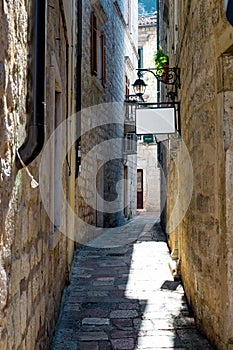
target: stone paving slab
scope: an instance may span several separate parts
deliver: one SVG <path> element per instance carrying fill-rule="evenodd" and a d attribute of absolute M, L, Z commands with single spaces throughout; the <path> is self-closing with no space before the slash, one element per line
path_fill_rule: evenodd
<path fill-rule="evenodd" d="M 178 281 L 174 281 L 169 268 L 170 256 L 165 237 L 156 218 L 152 216 L 143 215 L 135 218 L 127 225 L 111 230 L 104 230 L 102 234 L 81 250 L 75 253 L 71 274 L 71 281 L 64 293 L 60 315 L 53 341 L 50 350 L 121 350 L 178 349 L 202 350 L 213 349 L 205 338 L 198 332 L 194 320 L 190 314 L 182 284 Z"/>

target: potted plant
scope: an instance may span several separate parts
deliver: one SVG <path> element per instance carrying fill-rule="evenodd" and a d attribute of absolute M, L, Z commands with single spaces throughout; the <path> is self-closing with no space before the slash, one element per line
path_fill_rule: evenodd
<path fill-rule="evenodd" d="M 161 75 L 164 82 L 168 79 L 167 75 L 169 70 L 169 56 L 163 52 L 162 47 L 160 46 L 155 55 L 155 60 L 154 58 L 155 66 L 158 71 L 157 71 L 159 75 Z"/>
<path fill-rule="evenodd" d="M 164 53 L 161 46 L 160 46 L 158 50 L 156 52 L 154 61 L 155 63 L 155 67 L 159 69 L 162 68 L 164 68 L 164 64 L 165 65 L 169 63 L 169 59 L 168 55 Z"/>

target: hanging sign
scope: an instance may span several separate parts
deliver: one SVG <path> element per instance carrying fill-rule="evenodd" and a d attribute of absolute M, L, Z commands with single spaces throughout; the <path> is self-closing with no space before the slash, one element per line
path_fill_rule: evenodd
<path fill-rule="evenodd" d="M 144 135 L 143 138 L 143 142 L 146 143 L 153 143 L 154 142 L 154 138 L 153 134 L 147 134 L 149 135 Z"/>
<path fill-rule="evenodd" d="M 174 107 L 168 108 L 140 108 L 136 109 L 136 135 L 157 134 L 168 134 L 176 132 L 175 109 Z"/>

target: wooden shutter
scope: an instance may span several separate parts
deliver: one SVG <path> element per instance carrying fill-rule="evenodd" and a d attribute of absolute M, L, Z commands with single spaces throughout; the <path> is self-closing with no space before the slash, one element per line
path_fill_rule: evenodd
<path fill-rule="evenodd" d="M 127 100 L 129 98 L 129 94 L 130 90 L 129 91 L 130 82 L 126 74 L 125 76 L 125 99 Z"/>
<path fill-rule="evenodd" d="M 97 19 L 94 13 L 95 12 L 92 12 L 91 17 L 91 74 L 96 75 L 97 75 Z"/>
<path fill-rule="evenodd" d="M 106 83 L 106 37 L 104 33 L 101 33 L 101 41 L 102 49 L 101 47 L 102 51 L 102 84 L 105 85 Z"/>

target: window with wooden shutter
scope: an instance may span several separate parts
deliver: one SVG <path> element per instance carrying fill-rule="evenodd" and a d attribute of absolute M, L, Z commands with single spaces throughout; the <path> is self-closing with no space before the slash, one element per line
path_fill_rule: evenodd
<path fill-rule="evenodd" d="M 104 33 L 102 31 L 101 36 L 101 48 L 102 56 L 101 54 L 102 58 L 102 84 L 105 85 L 106 83 L 106 37 Z"/>
<path fill-rule="evenodd" d="M 97 20 L 96 16 L 93 11 L 91 15 L 91 74 L 96 75 L 97 75 L 97 39 L 98 35 L 97 30 Z"/>
<path fill-rule="evenodd" d="M 91 52 L 90 50 L 91 56 L 91 74 L 95 76 L 98 82 L 104 86 L 106 83 L 106 38 L 105 34 L 101 29 L 101 23 L 99 19 L 100 18 L 96 16 L 95 12 L 92 12 L 91 17 Z"/>
<path fill-rule="evenodd" d="M 130 82 L 128 77 L 127 76 L 126 74 L 125 77 L 125 99 L 127 100 L 129 98 L 130 88 Z"/>

